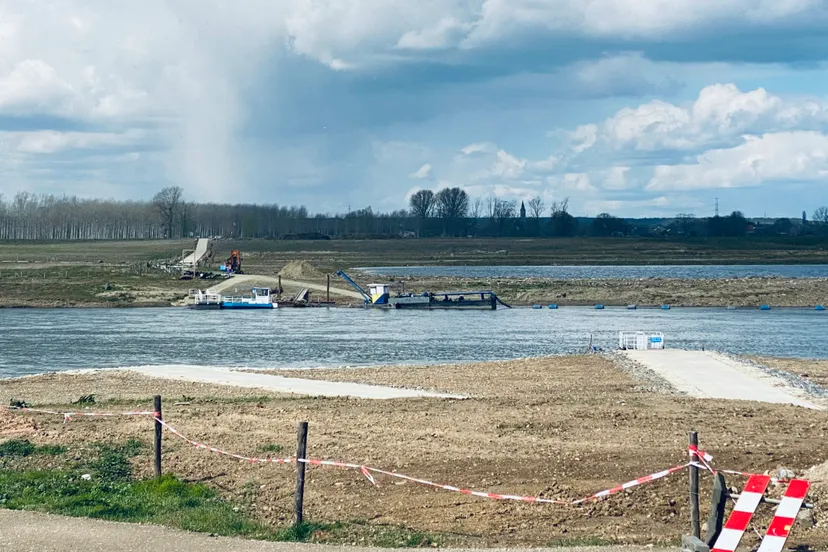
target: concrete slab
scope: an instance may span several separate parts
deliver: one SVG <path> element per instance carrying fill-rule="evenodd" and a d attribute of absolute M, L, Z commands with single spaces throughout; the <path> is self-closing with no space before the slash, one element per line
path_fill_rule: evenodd
<path fill-rule="evenodd" d="M 191 265 L 200 261 L 204 256 L 207 252 L 209 244 L 209 239 L 205 238 L 199 238 L 197 242 L 196 248 L 194 252 L 188 255 L 180 261 L 184 265 Z"/>
<path fill-rule="evenodd" d="M 791 404 L 812 409 L 824 410 L 823 407 L 798 397 L 797 392 L 782 380 L 768 375 L 753 367 L 743 365 L 724 356 L 712 352 L 671 349 L 662 350 L 629 350 L 624 352 L 628 357 L 660 375 L 678 390 L 694 397 L 757 401 L 781 404 Z"/>
<path fill-rule="evenodd" d="M 464 399 L 464 396 L 439 393 L 410 389 L 342 382 L 335 382 L 286 377 L 240 371 L 229 367 L 181 365 L 150 366 L 132 367 L 126 369 L 147 376 L 175 380 L 252 388 L 260 388 L 268 391 L 330 397 L 352 397 L 370 399 L 391 399 L 424 397 L 437 398 Z"/>

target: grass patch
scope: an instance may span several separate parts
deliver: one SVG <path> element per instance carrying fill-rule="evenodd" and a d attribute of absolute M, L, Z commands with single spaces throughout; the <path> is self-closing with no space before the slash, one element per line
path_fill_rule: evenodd
<path fill-rule="evenodd" d="M 333 526 L 329 524 L 312 523 L 308 522 L 304 522 L 298 525 L 293 525 L 276 531 L 271 540 L 286 542 L 307 542 L 315 532 L 319 531 L 330 530 Z"/>
<path fill-rule="evenodd" d="M 259 447 L 257 451 L 264 453 L 274 453 L 278 454 L 282 452 L 283 448 L 280 444 L 266 444 Z"/>
<path fill-rule="evenodd" d="M 0 443 L 0 457 L 26 457 L 32 455 L 59 455 L 63 454 L 67 451 L 66 447 L 58 445 L 49 445 L 37 446 L 26 440 L 19 440 L 15 439 Z"/>
<path fill-rule="evenodd" d="M 32 510 L 77 517 L 86 517 L 127 522 L 154 523 L 192 531 L 208 532 L 224 536 L 239 536 L 262 539 L 276 539 L 273 531 L 235 511 L 232 505 L 216 497 L 215 492 L 203 485 L 184 482 L 170 475 L 155 479 L 133 482 L 80 479 L 79 474 L 59 471 L 30 471 L 26 472 L 0 471 L 0 506 L 11 509 Z"/>
<path fill-rule="evenodd" d="M 362 521 L 327 523 L 310 522 L 278 529 L 267 526 L 249 517 L 231 504 L 217 496 L 214 490 L 202 484 L 185 482 L 172 475 L 138 481 L 107 481 L 94 476 L 90 481 L 80 477 L 82 472 L 50 470 L 38 471 L 0 470 L 0 507 L 15 510 L 30 510 L 62 515 L 125 522 L 164 525 L 190 531 L 261 540 L 292 542 L 319 542 L 333 544 L 356 542 L 383 547 L 404 548 L 440 546 L 441 538 L 427 533 L 402 527 L 370 524 Z"/>

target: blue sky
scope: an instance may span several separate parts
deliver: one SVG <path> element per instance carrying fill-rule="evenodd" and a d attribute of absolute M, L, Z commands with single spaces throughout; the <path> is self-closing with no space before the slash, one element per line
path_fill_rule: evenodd
<path fill-rule="evenodd" d="M 751 215 L 794 216 L 828 203 L 828 8 L 823 0 L 278 0 L 249 0 L 235 5 L 217 0 L 63 1 L 34 0 L 0 5 L 0 191 L 7 199 L 20 191 L 145 200 L 165 185 L 181 185 L 190 200 L 306 204 L 315 213 L 368 207 L 384 211 L 405 207 L 408 195 L 418 189 L 460 185 L 472 195 L 521 200 L 541 195 L 547 205 L 568 197 L 574 213 L 592 215 L 605 211 L 624 216 L 668 216 L 678 213 L 711 214 L 717 197 L 723 212 L 740 209 Z"/>

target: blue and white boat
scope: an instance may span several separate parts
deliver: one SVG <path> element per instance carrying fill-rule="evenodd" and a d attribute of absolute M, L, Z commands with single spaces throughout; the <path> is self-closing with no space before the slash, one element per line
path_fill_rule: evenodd
<path fill-rule="evenodd" d="M 226 296 L 222 298 L 220 305 L 220 309 L 270 309 L 277 308 L 277 304 L 273 303 L 272 298 L 272 293 L 270 288 L 257 288 L 253 287 L 251 295 L 233 296 Z"/>

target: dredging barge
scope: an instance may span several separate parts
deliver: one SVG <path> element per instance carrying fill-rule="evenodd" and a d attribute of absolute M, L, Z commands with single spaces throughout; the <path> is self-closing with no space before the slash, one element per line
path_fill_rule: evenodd
<path fill-rule="evenodd" d="M 336 273 L 347 282 L 363 296 L 365 306 L 377 308 L 415 309 L 480 310 L 496 310 L 499 304 L 507 308 L 512 308 L 498 298 L 492 290 L 465 291 L 427 292 L 419 294 L 407 293 L 398 293 L 392 295 L 389 284 L 370 284 L 367 292 L 346 274 L 341 270 Z"/>

